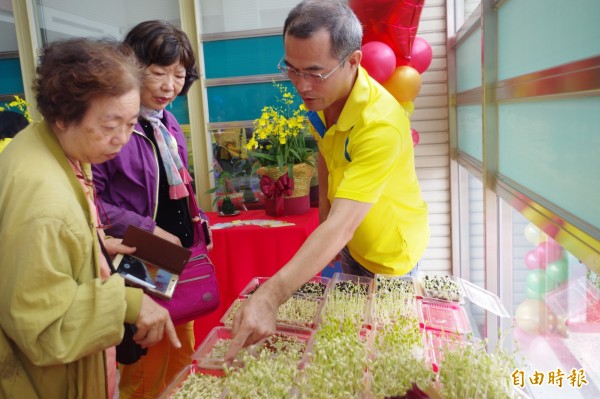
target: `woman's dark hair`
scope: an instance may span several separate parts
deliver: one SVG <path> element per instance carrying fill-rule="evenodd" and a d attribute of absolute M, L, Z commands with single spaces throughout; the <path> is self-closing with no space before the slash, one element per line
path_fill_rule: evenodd
<path fill-rule="evenodd" d="M 119 97 L 132 90 L 140 90 L 143 77 L 143 71 L 131 49 L 115 41 L 79 38 L 55 42 L 43 49 L 40 65 L 37 68 L 37 77 L 33 86 L 36 93 L 37 106 L 43 116 L 50 124 L 59 120 L 68 125 L 80 122 L 87 112 L 93 100 L 102 97 Z"/>
<path fill-rule="evenodd" d="M 130 46 L 137 56 L 139 60 L 144 66 L 148 66 L 152 64 L 163 66 L 169 66 L 178 61 L 185 68 L 186 72 L 185 82 L 179 96 L 187 94 L 191 84 L 199 78 L 199 74 L 191 44 L 186 33 L 176 26 L 166 21 L 160 20 L 153 20 L 140 23 L 130 30 L 124 39 L 124 43 Z"/>
<path fill-rule="evenodd" d="M 0 113 L 0 140 L 8 138 L 12 138 L 20 131 L 26 127 L 29 123 L 26 117 L 20 113 L 6 110 L 1 112 Z"/>

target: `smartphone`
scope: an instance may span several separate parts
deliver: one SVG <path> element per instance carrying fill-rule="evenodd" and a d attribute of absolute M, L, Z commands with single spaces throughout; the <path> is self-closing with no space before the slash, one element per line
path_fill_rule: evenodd
<path fill-rule="evenodd" d="M 204 220 L 201 221 L 202 225 L 203 231 L 206 246 L 209 246 L 211 242 L 211 240 L 208 226 L 208 222 Z"/>
<path fill-rule="evenodd" d="M 114 268 L 126 281 L 130 285 L 142 288 L 149 293 L 165 299 L 171 299 L 180 275 L 177 275 L 132 255 L 118 254 L 113 261 Z"/>

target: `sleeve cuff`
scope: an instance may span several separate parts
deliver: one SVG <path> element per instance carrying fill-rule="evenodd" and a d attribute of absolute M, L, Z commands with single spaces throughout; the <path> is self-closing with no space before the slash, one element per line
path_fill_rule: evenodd
<path fill-rule="evenodd" d="M 125 322 L 133 324 L 137 319 L 139 315 L 141 308 L 143 292 L 141 289 L 137 288 L 130 287 L 126 287 L 125 294 L 125 299 L 127 306 L 125 314 Z"/>

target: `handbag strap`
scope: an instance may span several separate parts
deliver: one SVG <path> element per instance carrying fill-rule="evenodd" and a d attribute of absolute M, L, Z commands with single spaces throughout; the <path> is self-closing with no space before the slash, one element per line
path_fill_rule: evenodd
<path fill-rule="evenodd" d="M 204 213 L 198 206 L 192 184 L 187 182 L 187 186 L 189 194 L 189 204 L 190 214 L 194 222 L 199 222 L 198 218 L 205 220 L 208 220 L 207 216 Z"/>
<path fill-rule="evenodd" d="M 111 271 L 111 275 L 117 272 L 112 263 L 111 257 L 110 256 L 99 234 L 98 233 L 98 238 L 101 250 L 108 264 Z"/>

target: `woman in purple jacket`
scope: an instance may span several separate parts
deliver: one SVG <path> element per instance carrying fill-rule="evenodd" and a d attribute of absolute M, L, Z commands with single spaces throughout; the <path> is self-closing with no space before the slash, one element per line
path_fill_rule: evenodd
<path fill-rule="evenodd" d="M 134 225 L 184 247 L 190 247 L 193 243 L 193 227 L 188 206 L 188 196 L 195 194 L 187 190 L 186 184 L 192 180 L 187 170 L 188 162 L 186 141 L 181 128 L 174 116 L 164 108 L 179 95 L 184 95 L 198 76 L 195 57 L 186 34 L 177 27 L 163 21 L 145 21 L 136 26 L 126 35 L 125 42 L 132 47 L 138 58 L 145 67 L 145 77 L 141 91 L 141 106 L 140 117 L 129 142 L 114 160 L 93 167 L 93 176 L 106 219 L 103 223 L 111 226 L 106 229 L 107 234 L 122 238 L 129 225 Z M 182 349 L 176 349 L 166 340 L 148 349 L 148 353 L 135 363 L 118 367 L 121 374 L 119 388 L 121 398 L 156 398 L 177 372 L 190 363 L 194 347 L 193 321 L 175 327 L 182 345 Z"/>

